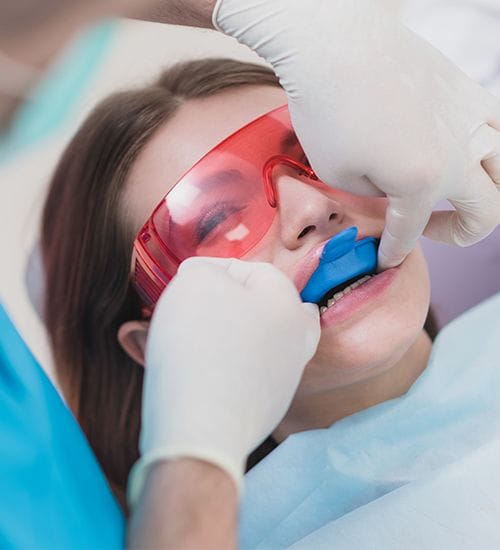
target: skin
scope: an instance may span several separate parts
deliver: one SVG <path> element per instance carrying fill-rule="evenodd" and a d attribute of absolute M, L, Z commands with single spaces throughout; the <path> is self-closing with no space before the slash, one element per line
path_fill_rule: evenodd
<path fill-rule="evenodd" d="M 288 413 L 272 435 L 281 442 L 291 433 L 330 425 L 341 418 L 391 398 L 404 394 L 426 367 L 431 348 L 430 339 L 422 328 L 428 310 L 430 289 L 427 266 L 418 246 L 400 266 L 393 282 L 380 297 L 361 306 L 343 321 L 324 328 L 316 354 L 306 368 Z M 236 548 L 238 494 L 232 481 L 222 470 L 198 460 L 186 459 L 158 462 L 149 473 L 129 527 L 129 545 L 133 547 L 191 548 Z M 153 209 L 181 175 L 209 150 L 230 134 L 258 116 L 285 103 L 285 96 L 279 88 L 253 86 L 225 91 L 215 96 L 185 103 L 172 119 L 154 135 L 132 167 L 123 204 L 123 215 L 137 232 Z M 383 199 L 360 197 L 333 189 L 321 192 L 285 169 L 274 174 L 279 198 L 279 213 L 267 234 L 245 259 L 271 262 L 289 276 L 300 290 L 305 283 L 298 274 L 306 256 L 315 246 L 347 227 L 357 225 L 361 236 L 380 236 L 384 225 L 385 203 Z M 120 327 L 118 338 L 125 350 L 138 362 L 143 364 L 149 323 L 138 320 L 127 322 Z M 314 228 L 299 238 L 305 227 Z"/>
<path fill-rule="evenodd" d="M 422 329 L 429 306 L 430 292 L 427 268 L 421 251 L 418 246 L 399 267 L 393 281 L 381 296 L 362 304 L 345 319 L 323 328 L 317 352 L 306 368 L 301 382 L 287 415 L 273 434 L 279 442 L 293 432 L 328 426 L 343 417 L 406 392 L 425 367 L 431 347 L 429 338 Z M 258 116 L 284 104 L 287 100 L 281 89 L 267 86 L 248 86 L 226 91 L 211 97 L 185 103 L 171 120 L 155 134 L 139 156 L 130 173 L 122 211 L 137 232 L 153 209 L 180 176 L 210 149 L 230 134 Z M 318 190 L 289 170 L 281 169 L 274 173 L 279 199 L 278 214 L 266 236 L 243 259 L 270 262 L 290 277 L 300 291 L 308 279 L 301 274 L 306 256 L 316 247 L 341 231 L 354 225 L 359 229 L 359 238 L 370 236 L 380 237 L 384 227 L 385 199 L 360 196 L 330 188 Z M 147 337 L 148 323 L 143 321 L 131 321 L 124 324 L 119 331 L 119 339 L 123 347 L 137 361 L 144 365 L 144 348 Z M 310 230 L 303 236 L 305 227 Z M 196 120 L 196 132 L 192 131 Z"/>
<path fill-rule="evenodd" d="M 128 546 L 133 548 L 212 549 L 236 548 L 237 505 L 238 501 L 236 488 L 232 479 L 222 470 L 216 466 L 202 461 L 187 458 L 173 461 L 162 461 L 155 463 L 149 471 L 140 502 L 136 507 L 129 526 Z"/>

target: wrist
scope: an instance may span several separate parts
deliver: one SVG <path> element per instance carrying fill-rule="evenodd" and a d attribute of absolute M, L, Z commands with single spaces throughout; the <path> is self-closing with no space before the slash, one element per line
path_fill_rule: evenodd
<path fill-rule="evenodd" d="M 148 9 L 132 14 L 135 18 L 162 23 L 181 25 L 203 28 L 213 28 L 212 23 L 212 14 L 217 0 L 156 0 Z"/>
<path fill-rule="evenodd" d="M 194 473 L 196 465 L 200 470 L 204 466 L 204 471 L 208 472 L 207 465 L 221 472 L 231 480 L 238 496 L 241 492 L 244 472 L 244 461 L 235 460 L 231 453 L 215 452 L 208 450 L 203 446 L 195 445 L 168 445 L 159 447 L 143 454 L 133 467 L 129 477 L 127 495 L 130 506 L 134 507 L 138 501 L 146 485 L 150 471 L 160 464 L 175 464 L 175 469 L 186 468 L 189 464 Z"/>
<path fill-rule="evenodd" d="M 235 548 L 238 501 L 237 489 L 231 477 L 222 469 L 205 461 L 191 458 L 180 458 L 172 460 L 159 461 L 152 465 L 148 471 L 131 524 L 131 545 L 145 547 L 161 542 L 161 546 L 167 548 Z"/>
<path fill-rule="evenodd" d="M 192 478 L 194 485 L 196 480 L 195 478 L 203 479 L 206 484 L 220 485 L 227 485 L 236 495 L 236 487 L 232 477 L 222 468 L 212 463 L 201 459 L 190 457 L 180 457 L 182 458 L 169 459 L 158 461 L 150 467 L 146 481 L 146 485 L 155 483 L 158 479 L 167 480 L 169 484 L 172 488 L 179 487 L 184 487 L 186 479 Z"/>

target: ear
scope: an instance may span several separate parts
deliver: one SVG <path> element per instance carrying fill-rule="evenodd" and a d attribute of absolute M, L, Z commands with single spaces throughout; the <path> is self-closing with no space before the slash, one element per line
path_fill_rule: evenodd
<path fill-rule="evenodd" d="M 137 363 L 145 367 L 145 349 L 149 326 L 149 321 L 135 321 L 128 321 L 121 325 L 117 334 L 118 341 L 126 353 Z"/>

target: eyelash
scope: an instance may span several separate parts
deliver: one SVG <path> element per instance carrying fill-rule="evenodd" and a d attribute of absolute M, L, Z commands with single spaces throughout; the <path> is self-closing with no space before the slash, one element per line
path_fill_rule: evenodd
<path fill-rule="evenodd" d="M 206 213 L 197 225 L 196 230 L 197 242 L 201 244 L 210 234 L 214 229 L 232 215 L 239 212 L 245 208 L 243 207 L 238 207 L 233 205 L 228 207 L 220 206 L 217 207 L 213 210 Z"/>
<path fill-rule="evenodd" d="M 224 205 L 220 205 L 213 210 L 206 213 L 197 225 L 196 232 L 197 242 L 201 244 L 215 228 L 227 219 L 231 215 L 239 212 L 245 208 L 232 205 L 224 207 Z M 303 153 L 300 159 L 300 162 L 310 169 L 311 165 L 305 153 Z M 309 175 L 304 173 L 305 176 Z"/>

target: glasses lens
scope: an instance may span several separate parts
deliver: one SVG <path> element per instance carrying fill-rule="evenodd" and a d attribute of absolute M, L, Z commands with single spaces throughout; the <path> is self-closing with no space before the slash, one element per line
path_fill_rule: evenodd
<path fill-rule="evenodd" d="M 220 144 L 195 165 L 167 195 L 162 206 L 156 210 L 153 219 L 154 226 L 169 254 L 180 262 L 191 256 L 241 257 L 263 238 L 273 221 L 276 211 L 269 203 L 264 185 L 264 167 L 270 156 L 286 154 L 302 161 L 303 152 L 292 129 L 287 109 L 282 108 L 253 122 Z"/>

